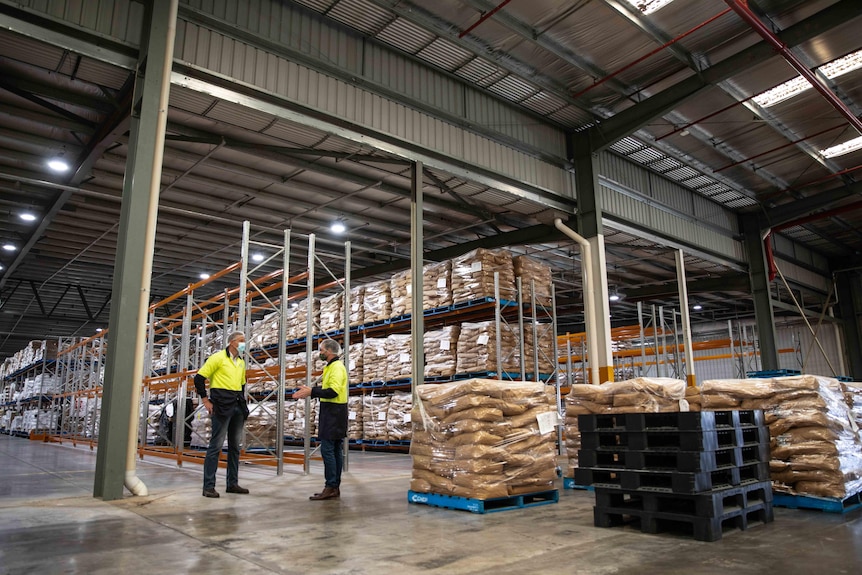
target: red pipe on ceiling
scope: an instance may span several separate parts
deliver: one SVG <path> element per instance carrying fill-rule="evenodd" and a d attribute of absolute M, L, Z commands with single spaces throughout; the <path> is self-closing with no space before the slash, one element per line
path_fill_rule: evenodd
<path fill-rule="evenodd" d="M 491 17 L 500 10 L 512 0 L 505 0 L 498 5 L 498 6 L 482 15 L 479 20 L 465 30 L 459 33 L 458 37 L 462 38 L 478 26 L 483 22 Z"/>
<path fill-rule="evenodd" d="M 720 17 L 730 12 L 731 8 L 728 8 L 689 30 L 675 37 L 664 44 L 641 57 L 599 80 L 598 80 L 583 90 L 573 95 L 573 98 L 578 98 L 587 92 L 611 79 L 657 53 L 688 36 L 694 32 L 711 23 Z"/>
<path fill-rule="evenodd" d="M 717 111 L 691 122 L 657 138 L 655 141 L 657 142 L 679 132 L 680 132 L 713 117 L 733 108 L 755 97 L 754 95 L 729 105 Z"/>
<path fill-rule="evenodd" d="M 747 0 L 723 0 L 744 21 L 779 52 L 790 65 L 802 76 L 837 110 L 841 113 L 854 128 L 862 136 L 862 123 L 844 103 L 840 98 L 818 79 L 814 73 L 798 59 L 795 55 L 772 31 L 768 29 L 750 9 Z"/>
<path fill-rule="evenodd" d="M 834 130 L 841 128 L 846 128 L 846 124 L 841 124 L 841 125 L 828 128 L 800 139 L 794 140 L 782 145 L 766 151 L 732 163 L 714 170 L 713 173 L 717 173 L 722 171 L 739 165 L 762 156 L 767 155 L 785 148 L 790 147 L 796 144 L 813 138 Z"/>
<path fill-rule="evenodd" d="M 846 214 L 846 213 L 862 209 L 862 201 L 859 201 L 829 210 L 809 215 L 771 228 L 773 232 L 775 232 L 792 227 L 798 226 L 829 217 Z"/>
<path fill-rule="evenodd" d="M 794 189 L 804 188 L 833 179 L 840 176 L 857 170 L 862 169 L 862 164 L 842 170 L 837 172 L 801 185 L 787 188 L 773 192 L 762 197 L 762 201 L 766 201 L 770 199 L 781 195 Z"/>

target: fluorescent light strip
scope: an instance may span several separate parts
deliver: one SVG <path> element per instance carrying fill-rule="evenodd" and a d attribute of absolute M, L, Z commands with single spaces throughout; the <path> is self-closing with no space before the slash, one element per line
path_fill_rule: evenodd
<path fill-rule="evenodd" d="M 645 14 L 648 15 L 658 10 L 674 0 L 625 0 L 630 4 Z"/>
<path fill-rule="evenodd" d="M 843 143 L 820 151 L 820 154 L 825 158 L 831 158 L 843 155 L 857 150 L 862 148 L 862 136 L 850 140 Z"/>
<path fill-rule="evenodd" d="M 752 99 L 761 107 L 768 107 L 793 97 L 811 88 L 811 84 L 800 75 L 790 80 L 756 96 Z M 828 78 L 835 78 L 862 67 L 862 50 L 861 50 L 832 61 L 819 67 L 818 71 Z"/>

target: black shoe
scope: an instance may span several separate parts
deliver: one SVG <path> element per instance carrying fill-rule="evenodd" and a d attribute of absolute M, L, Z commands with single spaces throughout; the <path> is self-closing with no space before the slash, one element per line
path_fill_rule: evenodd
<path fill-rule="evenodd" d="M 214 489 L 203 489 L 203 493 L 201 494 L 205 497 L 212 498 L 219 498 L 220 494 Z"/>
<path fill-rule="evenodd" d="M 227 493 L 242 494 L 249 494 L 249 490 L 238 485 L 233 485 L 235 486 L 229 486 L 225 489 Z"/>

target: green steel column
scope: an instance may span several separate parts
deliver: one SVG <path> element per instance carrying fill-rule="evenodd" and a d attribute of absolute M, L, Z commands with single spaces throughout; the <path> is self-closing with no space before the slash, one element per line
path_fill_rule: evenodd
<path fill-rule="evenodd" d="M 411 296 L 412 305 L 411 310 L 411 328 L 412 382 L 413 400 L 415 404 L 416 386 L 424 382 L 424 326 L 423 303 L 423 258 L 424 254 L 423 215 L 423 163 L 415 162 L 412 167 L 411 180 Z"/>
<path fill-rule="evenodd" d="M 770 282 L 761 226 L 755 213 L 741 217 L 746 255 L 749 266 L 749 276 L 755 311 L 755 317 L 761 357 L 761 370 L 776 370 L 780 368 L 776 339 L 775 324 L 770 291 Z"/>
<path fill-rule="evenodd" d="M 177 0 L 154 0 L 149 11 L 149 27 L 144 29 L 133 100 L 128 157 L 125 176 L 112 295 L 107 362 L 104 385 L 94 488 L 94 496 L 111 501 L 122 497 L 129 444 L 131 440 L 132 413 L 137 411 L 143 372 L 143 362 L 160 179 L 162 166 L 168 95 L 177 11 Z"/>
<path fill-rule="evenodd" d="M 860 340 L 860 330 L 859 325 L 862 312 L 860 308 L 860 301 L 853 295 L 861 293 L 859 287 L 862 280 L 859 273 L 855 271 L 835 273 L 837 291 L 838 305 L 842 326 L 847 363 L 851 373 L 841 375 L 849 375 L 856 381 L 862 381 L 862 340 Z"/>
<path fill-rule="evenodd" d="M 607 271 L 602 219 L 601 203 L 595 154 L 589 132 L 571 135 L 571 149 L 575 173 L 576 193 L 578 208 L 577 219 L 578 233 L 590 243 L 590 261 L 582 261 L 582 265 L 590 265 L 595 308 L 594 325 L 599 358 L 588 357 L 591 366 L 597 366 L 599 381 L 589 382 L 595 384 L 614 381 L 614 374 L 611 341 L 610 308 L 608 296 Z"/>

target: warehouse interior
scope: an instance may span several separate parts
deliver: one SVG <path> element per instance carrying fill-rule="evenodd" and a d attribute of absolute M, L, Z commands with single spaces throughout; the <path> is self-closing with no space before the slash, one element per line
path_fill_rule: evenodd
<path fill-rule="evenodd" d="M 714 571 L 721 565 L 756 574 L 769 567 L 804 573 L 830 560 L 828 572 L 854 572 L 862 565 L 859 510 L 836 515 L 776 507 L 774 520 L 711 544 L 593 526 L 592 492 L 561 488 L 558 504 L 483 516 L 406 504 L 411 462 L 406 448 L 350 450 L 349 495 L 320 513 L 304 496 L 319 484 L 321 465 L 306 441 L 302 467 L 289 464 L 303 442 L 277 446 L 278 469 L 245 461 L 254 504 L 224 497 L 214 509 L 199 499 L 199 458 L 140 457 L 136 467 L 151 495 L 133 497 L 122 487 L 135 387 L 114 382 L 141 381 L 140 361 L 157 318 L 179 318 L 193 296 L 200 309 L 253 278 L 293 277 L 316 264 L 316 287 L 336 277 L 349 287 L 370 285 L 443 262 L 457 262 L 478 250 L 500 250 L 541 263 L 553 279 L 550 312 L 535 324 L 553 320 L 558 411 L 573 384 L 615 382 L 638 376 L 675 377 L 691 385 L 765 370 L 862 381 L 862 214 L 856 171 L 862 167 L 862 46 L 857 33 L 862 7 L 851 0 L 606 0 L 555 2 L 456 0 L 428 3 L 382 0 L 17 0 L 0 0 L 0 343 L 5 408 L 11 418 L 26 408 L 12 393 L 27 374 L 12 359 L 41 340 L 84 350 L 110 340 L 101 417 L 86 440 L 40 442 L 0 435 L 8 477 L 0 499 L 0 559 L 18 569 L 118 573 L 140 566 L 131 537 L 115 552 L 98 546 L 114 532 L 152 531 L 145 544 L 168 550 L 185 568 L 245 572 L 365 572 L 380 568 L 414 572 L 556 572 L 573 559 L 582 573 Z M 88 525 L 75 541 L 96 545 L 85 554 L 64 543 L 53 556 L 28 557 L 27 547 L 77 521 Z M 188 366 L 201 359 L 186 333 L 169 344 Z M 366 553 L 361 550 L 400 535 L 409 538 L 400 551 Z M 453 311 L 464 320 L 487 319 L 484 311 Z M 648 330 L 654 335 L 655 360 L 644 355 Z M 412 381 L 420 380 L 424 364 L 413 361 Z M 659 361 L 659 348 L 672 349 L 674 358 Z M 590 254 L 565 229 L 587 239 Z M 425 317 L 431 328 L 453 321 Z M 284 301 L 307 302 L 286 292 Z M 327 554 L 331 538 L 342 544 Z"/>

